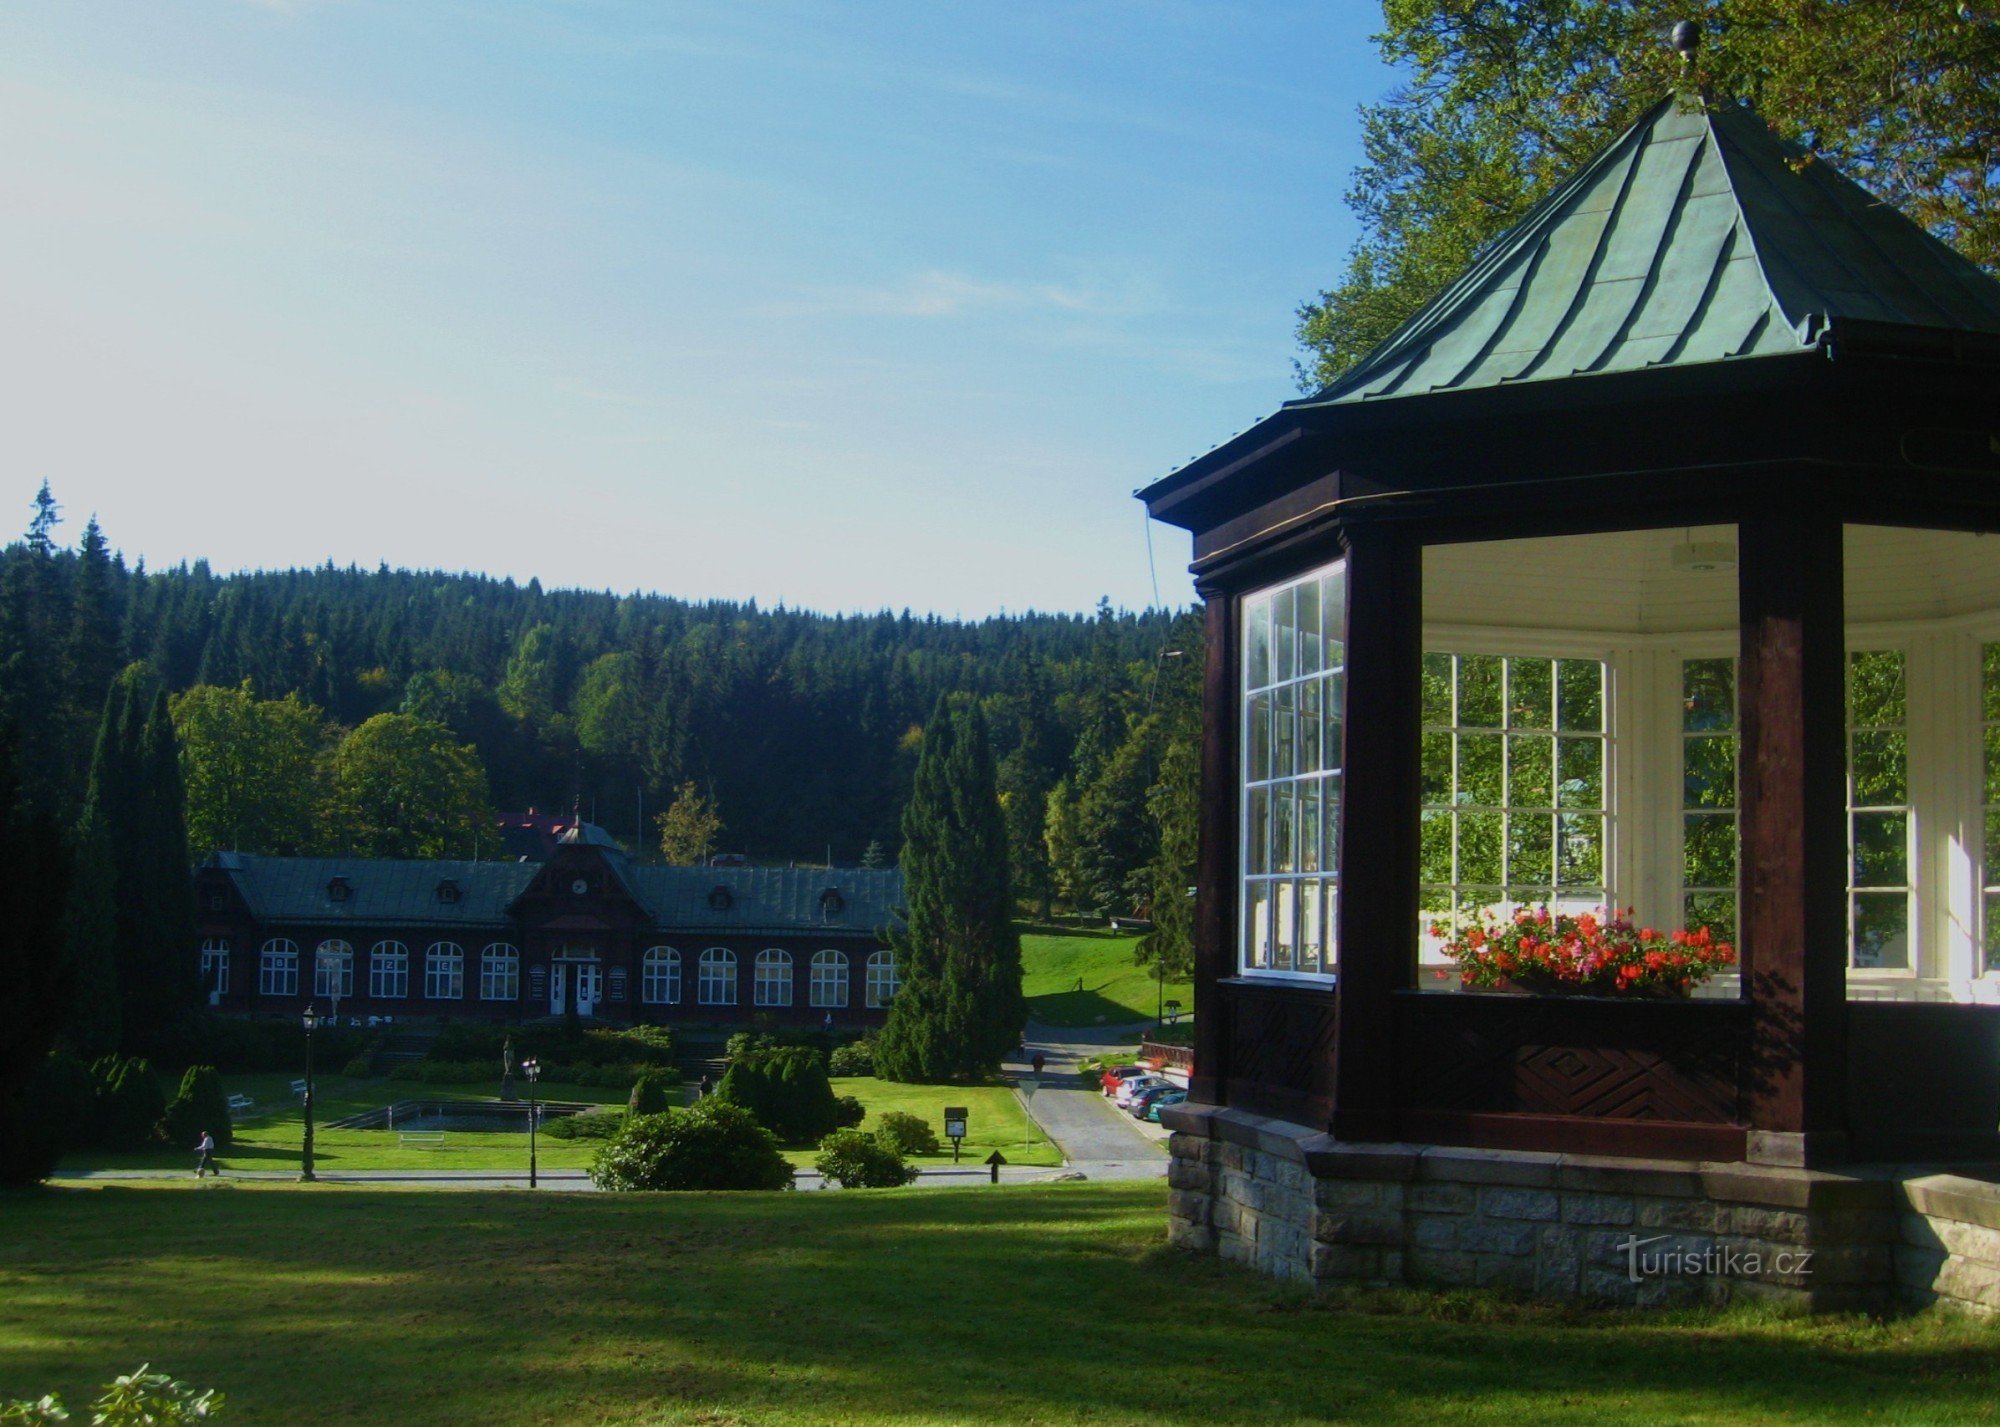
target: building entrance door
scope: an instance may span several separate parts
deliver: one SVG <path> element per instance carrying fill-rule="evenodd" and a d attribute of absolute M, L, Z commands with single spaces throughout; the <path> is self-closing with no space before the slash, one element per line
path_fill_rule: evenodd
<path fill-rule="evenodd" d="M 601 999 L 602 975 L 600 966 L 595 963 L 580 964 L 575 968 L 578 980 L 577 991 L 578 1015 L 586 1017 L 594 1016 L 596 1006 Z"/>
<path fill-rule="evenodd" d="M 550 968 L 549 991 L 549 1010 L 551 1015 L 562 1015 L 566 1008 L 567 973 L 569 967 L 561 963 L 553 963 Z"/>

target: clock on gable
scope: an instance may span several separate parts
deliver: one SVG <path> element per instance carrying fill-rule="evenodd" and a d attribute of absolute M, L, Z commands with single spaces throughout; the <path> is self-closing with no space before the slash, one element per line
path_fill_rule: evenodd
<path fill-rule="evenodd" d="M 573 894 L 581 896 L 587 893 L 589 889 L 589 883 L 587 879 L 579 877 L 571 882 L 570 889 Z"/>

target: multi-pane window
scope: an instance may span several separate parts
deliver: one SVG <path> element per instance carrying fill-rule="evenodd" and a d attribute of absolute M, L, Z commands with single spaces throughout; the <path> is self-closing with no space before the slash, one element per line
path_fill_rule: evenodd
<path fill-rule="evenodd" d="M 758 1006 L 787 1007 L 792 1004 L 792 957 L 781 949 L 766 949 L 758 953 L 754 965 L 754 1003 Z"/>
<path fill-rule="evenodd" d="M 699 1003 L 705 1005 L 737 1005 L 737 959 L 733 952 L 725 948 L 708 948 L 700 956 L 698 991 Z"/>
<path fill-rule="evenodd" d="M 345 998 L 353 996 L 354 980 L 354 958 L 352 946 L 343 940 L 330 940 L 321 943 L 314 953 L 314 993 L 316 997 Z"/>
<path fill-rule="evenodd" d="M 849 1001 L 849 965 L 847 957 L 837 949 L 827 949 L 814 953 L 810 965 L 809 1002 L 813 1008 L 839 1009 L 848 1007 Z"/>
<path fill-rule="evenodd" d="M 1848 658 L 1849 905 L 1851 965 L 1858 969 L 1909 969 L 1912 887 L 1910 842 L 1912 823 L 1908 768 L 1908 705 L 1905 654 L 1899 650 L 1852 651 Z"/>
<path fill-rule="evenodd" d="M 1708 927 L 1717 939 L 1735 944 L 1738 900 L 1737 744 L 1734 660 L 1729 658 L 1687 659 L 1681 665 L 1682 866 L 1683 922 L 1689 928 Z"/>
<path fill-rule="evenodd" d="M 464 953 L 458 945 L 451 943 L 436 943 L 427 948 L 425 960 L 425 997 L 434 1000 L 458 1000 L 463 998 L 464 980 Z"/>
<path fill-rule="evenodd" d="M 648 1004 L 678 1004 L 681 998 L 681 958 L 677 949 L 666 947 L 653 947 L 646 951 L 642 960 L 641 1001 Z"/>
<path fill-rule="evenodd" d="M 294 996 L 298 993 L 299 953 L 296 943 L 288 939 L 276 938 L 264 943 L 260 951 L 259 992 L 265 996 Z"/>
<path fill-rule="evenodd" d="M 1242 705 L 1243 795 L 1241 968 L 1246 972 L 1326 975 L 1336 968 L 1337 884 L 1344 674 L 1345 568 L 1341 561 L 1294 582 L 1256 593 L 1245 600 Z"/>
<path fill-rule="evenodd" d="M 1982 648 L 1983 841 L 1982 894 L 1983 924 L 1981 966 L 1986 973 L 2000 971 L 2000 644 L 1986 643 Z"/>
<path fill-rule="evenodd" d="M 226 938 L 207 938 L 201 943 L 200 972 L 203 985 L 213 998 L 228 994 L 229 979 L 230 941 Z"/>
<path fill-rule="evenodd" d="M 893 951 L 879 950 L 870 954 L 866 965 L 865 1004 L 868 1009 L 886 1008 L 897 992 L 900 982 Z"/>
<path fill-rule="evenodd" d="M 480 977 L 480 999 L 490 1001 L 513 1001 L 519 998 L 519 957 L 516 948 L 507 944 L 491 944 L 484 948 L 481 956 Z"/>
<path fill-rule="evenodd" d="M 1605 901 L 1606 776 L 1605 665 L 1600 661 L 1431 652 L 1422 662 L 1421 904 L 1425 923 L 1456 923 L 1483 908 L 1540 903 L 1595 907 Z"/>
<path fill-rule="evenodd" d="M 409 953 L 406 945 L 396 941 L 377 942 L 371 949 L 369 961 L 369 995 L 375 999 L 405 999 L 409 993 Z"/>

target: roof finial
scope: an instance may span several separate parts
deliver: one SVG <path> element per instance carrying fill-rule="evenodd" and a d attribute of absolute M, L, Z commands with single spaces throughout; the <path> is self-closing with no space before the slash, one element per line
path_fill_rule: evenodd
<path fill-rule="evenodd" d="M 1701 38 L 1701 27 L 1693 20 L 1681 20 L 1672 27 L 1670 38 L 1671 46 L 1681 57 L 1684 64 L 1692 66 Z"/>

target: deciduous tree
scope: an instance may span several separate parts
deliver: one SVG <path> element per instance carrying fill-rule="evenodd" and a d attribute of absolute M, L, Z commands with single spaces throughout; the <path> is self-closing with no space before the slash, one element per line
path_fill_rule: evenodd
<path fill-rule="evenodd" d="M 705 864 L 714 851 L 724 825 L 714 801 L 701 793 L 694 782 L 682 783 L 668 811 L 657 818 L 662 856 L 670 865 L 697 866 Z"/>
<path fill-rule="evenodd" d="M 483 841 L 491 851 L 493 815 L 488 804 L 485 774 L 473 747 L 455 741 L 448 728 L 406 715 L 383 713 L 368 720 L 343 739 L 332 760 L 329 840 L 362 857 L 411 858 L 475 857 Z"/>

